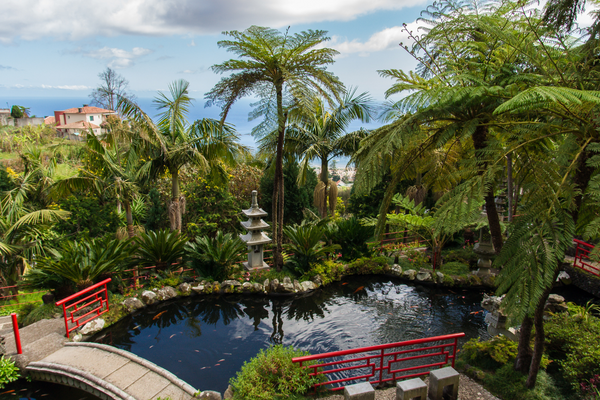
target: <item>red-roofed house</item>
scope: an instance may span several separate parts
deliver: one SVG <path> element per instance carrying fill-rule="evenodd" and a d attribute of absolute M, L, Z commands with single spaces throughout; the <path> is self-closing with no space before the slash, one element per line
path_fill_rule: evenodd
<path fill-rule="evenodd" d="M 113 115 L 118 115 L 115 111 L 103 109 L 98 107 L 91 107 L 87 105 L 83 105 L 83 107 L 69 109 L 61 111 L 55 111 L 56 130 L 65 137 L 73 138 L 80 137 L 81 133 L 87 133 L 91 127 L 94 134 L 100 134 L 104 132 L 101 127 L 103 122 L 105 122 L 108 116 Z"/>

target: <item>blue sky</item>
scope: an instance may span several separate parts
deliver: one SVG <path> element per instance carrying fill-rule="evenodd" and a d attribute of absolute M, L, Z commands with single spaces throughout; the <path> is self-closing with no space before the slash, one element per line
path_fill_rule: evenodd
<path fill-rule="evenodd" d="M 325 29 L 333 39 L 327 45 L 341 51 L 336 61 L 329 69 L 338 75 L 347 86 L 355 86 L 360 91 L 369 91 L 377 100 L 383 100 L 383 93 L 393 82 L 378 76 L 377 69 L 398 68 L 411 69 L 415 62 L 397 45 L 407 37 L 401 31 L 402 22 L 413 23 L 427 3 L 419 0 L 295 0 L 289 1 L 267 0 L 86 0 L 3 0 L 0 20 L 0 107 L 32 97 L 85 99 L 99 82 L 98 74 L 109 65 L 127 79 L 131 90 L 138 98 L 153 98 L 157 92 L 166 90 L 169 83 L 182 78 L 189 81 L 192 95 L 197 99 L 196 108 L 204 108 L 203 96 L 221 78 L 210 70 L 210 66 L 230 58 L 232 54 L 218 48 L 217 41 L 223 39 L 222 30 L 242 30 L 253 24 L 283 29 L 290 25 L 293 32 L 309 29 Z M 48 111 L 32 109 L 38 115 L 45 115 Z M 219 110 L 204 110 L 209 114 L 216 114 Z M 237 108 L 249 108 L 246 103 Z"/>

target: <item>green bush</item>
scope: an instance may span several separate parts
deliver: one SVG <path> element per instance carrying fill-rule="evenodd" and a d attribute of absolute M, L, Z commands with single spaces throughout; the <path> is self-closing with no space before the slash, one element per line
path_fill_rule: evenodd
<path fill-rule="evenodd" d="M 476 266 L 478 257 L 473 251 L 473 246 L 466 245 L 461 248 L 453 249 L 442 252 L 442 256 L 445 263 L 458 262 L 465 264 L 469 266 Z"/>
<path fill-rule="evenodd" d="M 229 276 L 231 265 L 243 257 L 247 247 L 245 243 L 241 241 L 238 235 L 234 236 L 230 233 L 224 234 L 219 230 L 214 238 L 204 237 L 197 237 L 195 241 L 187 243 L 185 247 L 190 266 L 195 270 L 203 277 L 221 281 Z"/>
<path fill-rule="evenodd" d="M 569 304 L 569 313 L 556 314 L 545 323 L 546 341 L 546 349 L 551 358 L 555 360 L 559 365 L 565 378 L 575 390 L 579 390 L 582 384 L 586 383 L 596 375 L 600 375 L 600 343 L 598 339 L 600 335 L 600 319 L 592 316 L 585 308 Z"/>
<path fill-rule="evenodd" d="M 234 391 L 234 399 L 240 400 L 244 399 L 265 400 L 297 398 L 308 391 L 314 384 L 319 383 L 320 379 L 309 375 L 310 370 L 302 368 L 298 363 L 292 363 L 292 358 L 308 355 L 308 353 L 293 348 L 277 345 L 261 351 L 253 358 L 249 362 L 245 362 L 241 370 L 230 382 Z M 304 366 L 314 365 L 314 363 L 306 362 Z"/>
<path fill-rule="evenodd" d="M 0 389 L 4 388 L 6 384 L 17 380 L 20 376 L 17 368 L 12 360 L 4 358 L 4 355 L 0 359 Z"/>
<path fill-rule="evenodd" d="M 317 275 L 319 275 L 323 284 L 326 285 L 330 283 L 335 281 L 339 281 L 345 272 L 343 265 L 334 261 L 330 260 L 326 260 L 326 261 L 312 266 L 312 268 L 299 279 L 302 281 L 307 280 L 311 280 Z"/>
<path fill-rule="evenodd" d="M 487 341 L 480 341 L 477 339 L 471 339 L 466 343 L 463 346 L 459 356 L 460 361 L 486 370 L 495 370 L 510 362 L 516 358 L 518 344 L 504 336 L 497 336 Z"/>
<path fill-rule="evenodd" d="M 341 250 L 342 258 L 347 261 L 353 260 L 362 257 L 366 257 L 370 256 L 371 252 L 367 243 L 374 235 L 374 226 L 363 226 L 356 217 L 351 217 L 350 219 L 339 219 L 327 234 L 328 237 L 332 242 L 341 246 Z"/>
<path fill-rule="evenodd" d="M 380 257 L 368 258 L 364 257 L 356 260 L 352 262 L 348 265 L 348 273 L 355 274 L 379 274 L 384 272 L 388 267 L 388 263 L 386 257 Z"/>
<path fill-rule="evenodd" d="M 460 276 L 458 275 L 466 275 L 470 273 L 469 265 L 459 261 L 454 261 L 450 262 L 442 264 L 441 270 L 444 274 Z"/>
<path fill-rule="evenodd" d="M 58 204 L 58 208 L 70 212 L 69 218 L 59 221 L 54 225 L 54 229 L 60 234 L 71 237 L 78 240 L 84 237 L 99 237 L 104 236 L 109 233 L 112 234 L 116 232 L 121 223 L 115 202 L 100 201 L 96 196 L 86 196 L 78 194 L 77 196 L 72 195 L 62 200 Z"/>
<path fill-rule="evenodd" d="M 143 267 L 148 267 L 155 266 L 158 271 L 171 269 L 173 264 L 185 255 L 185 247 L 187 239 L 184 235 L 180 235 L 177 231 L 171 231 L 167 229 L 157 231 L 150 231 L 142 234 L 135 239 L 138 246 L 136 253 L 139 258 L 139 265 Z"/>
<path fill-rule="evenodd" d="M 322 241 L 324 233 L 320 227 L 313 225 L 302 225 L 298 226 L 287 226 L 283 228 L 283 232 L 287 238 L 292 242 L 288 244 L 284 244 L 284 249 L 294 254 L 287 262 L 292 265 L 296 273 L 303 274 L 309 271 L 312 265 L 316 263 L 327 255 L 340 248 L 339 245 L 326 246 Z"/>

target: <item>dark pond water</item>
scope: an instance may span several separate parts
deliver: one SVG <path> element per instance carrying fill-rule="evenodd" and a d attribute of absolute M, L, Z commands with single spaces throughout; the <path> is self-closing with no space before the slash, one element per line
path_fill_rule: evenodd
<path fill-rule="evenodd" d="M 250 296 L 189 297 L 161 304 L 125 319 L 91 340 L 109 344 L 130 351 L 163 367 L 198 389 L 225 391 L 230 377 L 234 376 L 243 363 L 271 344 L 291 345 L 314 354 L 461 332 L 467 335 L 461 343 L 472 337 L 488 337 L 480 304 L 482 293 L 462 290 L 444 290 L 407 284 L 386 278 L 353 277 L 301 298 Z"/>

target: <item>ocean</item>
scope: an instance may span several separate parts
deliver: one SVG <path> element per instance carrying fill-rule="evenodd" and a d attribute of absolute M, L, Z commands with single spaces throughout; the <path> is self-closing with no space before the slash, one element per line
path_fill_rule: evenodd
<path fill-rule="evenodd" d="M 54 111 L 58 111 L 80 106 L 91 103 L 90 97 L 24 97 L 4 96 L 0 101 L 0 108 L 11 108 L 13 104 L 29 108 L 30 116 L 45 117 L 54 115 Z M 260 123 L 260 120 L 248 121 L 248 114 L 252 110 L 251 103 L 256 100 L 248 99 L 242 99 L 232 107 L 228 115 L 227 122 L 235 126 L 240 138 L 240 143 L 249 147 L 253 152 L 256 148 L 256 143 L 251 134 L 253 127 Z M 195 100 L 188 116 L 189 122 L 204 118 L 220 119 L 220 109 L 216 107 L 204 108 L 204 99 Z M 143 111 L 154 119 L 158 114 L 152 98 L 137 98 L 136 101 Z M 365 124 L 355 120 L 349 127 L 348 132 L 362 128 L 371 129 L 379 127 L 382 123 L 373 123 Z M 338 168 L 344 167 L 349 161 L 349 157 L 337 157 L 335 160 Z M 320 162 L 313 160 L 310 165 L 320 166 Z"/>

